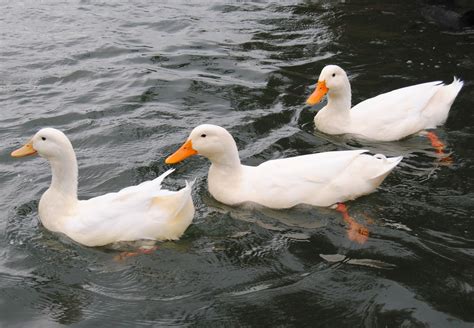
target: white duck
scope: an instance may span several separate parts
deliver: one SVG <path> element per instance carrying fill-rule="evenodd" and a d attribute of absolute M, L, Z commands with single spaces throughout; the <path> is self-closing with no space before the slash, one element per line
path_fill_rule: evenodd
<path fill-rule="evenodd" d="M 318 112 L 314 119 L 316 128 L 327 134 L 352 134 L 360 138 L 379 141 L 395 141 L 416 133 L 425 129 L 430 129 L 442 124 L 446 121 L 451 106 L 464 83 L 456 78 L 450 85 L 445 85 L 440 81 L 425 83 L 394 90 L 363 101 L 351 109 L 351 87 L 345 71 L 337 65 L 327 65 L 321 72 L 315 90 L 307 100 L 307 104 L 313 105 L 321 101 L 325 94 L 328 94 L 328 104 Z"/>
<path fill-rule="evenodd" d="M 31 140 L 21 148 L 12 152 L 12 157 L 21 157 L 37 153 L 49 161 L 52 169 L 52 178 L 51 185 L 42 196 L 39 203 L 39 216 L 42 223 L 48 230 L 63 233 L 78 243 L 88 246 L 100 246 L 122 241 L 149 240 L 174 240 L 179 238 L 191 223 L 194 213 L 194 208 L 191 196 L 191 184 L 176 192 L 160 189 L 162 180 L 174 170 L 169 170 L 154 180 L 144 182 L 138 185 L 125 188 L 116 193 L 110 193 L 87 200 L 77 200 L 78 170 L 76 158 L 72 145 L 69 140 L 61 131 L 51 128 L 45 128 L 37 132 Z"/>
<path fill-rule="evenodd" d="M 241 165 L 236 144 L 230 133 L 222 127 L 206 124 L 197 127 L 193 130 L 185 143 L 173 154 L 166 159 L 166 163 L 171 164 L 179 162 L 192 155 L 199 154 L 208 158 L 212 163 L 208 175 L 208 188 L 213 197 L 222 203 L 233 205 L 245 202 L 253 202 L 271 208 L 289 208 L 299 204 L 307 204 L 317 206 L 329 206 L 336 203 L 354 199 L 373 192 L 397 164 L 401 161 L 402 157 L 386 158 L 382 155 L 367 155 L 365 150 L 337 151 L 321 153 L 267 161 L 255 167 L 251 166 Z"/>

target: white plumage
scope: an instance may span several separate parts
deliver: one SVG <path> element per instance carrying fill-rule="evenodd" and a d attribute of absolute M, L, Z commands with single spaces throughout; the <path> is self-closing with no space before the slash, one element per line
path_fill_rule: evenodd
<path fill-rule="evenodd" d="M 337 151 L 321 153 L 267 161 L 255 167 L 251 166 L 241 165 L 236 144 L 230 133 L 222 127 L 206 124 L 197 127 L 192 131 L 186 143 L 174 154 L 167 158 L 166 163 L 176 163 L 191 155 L 200 154 L 210 159 L 211 163 L 208 176 L 208 185 L 210 193 L 219 201 L 226 204 L 234 205 L 246 202 L 253 202 L 271 208 L 288 208 L 300 204 L 307 204 L 317 206 L 329 206 L 336 203 L 354 199 L 373 192 L 400 161 L 403 157 L 387 158 L 382 155 L 367 155 L 365 150 Z"/>
<path fill-rule="evenodd" d="M 429 129 L 445 123 L 451 106 L 464 83 L 455 77 L 451 84 L 446 85 L 439 81 L 426 83 L 410 86 L 379 95 L 364 101 L 351 108 L 351 88 L 345 70 L 335 65 L 327 65 L 321 72 L 315 92 L 308 99 L 307 103 L 312 105 L 320 101 L 326 92 L 328 96 L 328 104 L 318 112 L 314 120 L 317 129 L 327 134 L 351 134 L 360 138 L 381 141 L 392 141 L 401 139 L 425 129 Z"/>
<path fill-rule="evenodd" d="M 71 144 L 67 137 L 61 131 L 50 128 L 46 128 L 41 130 L 23 147 L 12 153 L 13 157 L 20 157 L 36 153 L 45 158 L 50 162 L 52 170 L 52 179 L 51 186 L 42 196 L 39 203 L 39 214 L 42 224 L 49 230 L 63 233 L 80 244 L 88 246 L 100 246 L 122 241 L 178 239 L 191 223 L 194 213 L 194 208 L 191 196 L 191 184 L 176 192 L 161 189 L 161 184 L 164 178 L 174 171 L 170 169 L 154 180 L 144 182 L 138 185 L 125 188 L 116 193 L 110 193 L 87 200 L 77 200 L 77 164 L 75 154 Z"/>

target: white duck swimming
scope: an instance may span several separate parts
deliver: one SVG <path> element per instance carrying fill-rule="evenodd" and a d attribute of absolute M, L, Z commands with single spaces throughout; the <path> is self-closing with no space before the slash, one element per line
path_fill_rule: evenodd
<path fill-rule="evenodd" d="M 397 164 L 401 161 L 402 157 L 386 158 L 382 155 L 367 155 L 365 150 L 337 151 L 306 155 L 283 159 L 270 160 L 255 167 L 251 166 L 241 165 L 236 144 L 230 133 L 222 127 L 206 124 L 197 127 L 193 130 L 185 143 L 172 155 L 166 159 L 166 163 L 171 164 L 179 162 L 188 157 L 197 154 L 207 157 L 212 163 L 208 175 L 208 189 L 215 199 L 225 204 L 234 205 L 245 202 L 254 202 L 270 208 L 289 208 L 299 204 L 307 204 L 317 206 L 329 206 L 336 203 L 354 199 L 373 192 Z"/>
<path fill-rule="evenodd" d="M 366 100 L 358 104 L 351 109 L 351 87 L 345 71 L 337 65 L 328 65 L 321 70 L 316 89 L 308 99 L 306 104 L 313 105 L 321 101 L 327 92 L 328 98 L 328 104 L 318 112 L 314 119 L 315 124 L 317 129 L 328 134 L 351 134 L 360 138 L 379 141 L 395 141 L 416 133 L 422 130 L 433 128 L 444 123 L 447 118 L 451 106 L 464 83 L 456 78 L 450 85 L 445 85 L 439 81 L 420 84 L 394 90 Z"/>
<path fill-rule="evenodd" d="M 154 180 L 144 182 L 138 185 L 125 188 L 116 193 L 111 193 L 86 200 L 77 200 L 78 170 L 76 158 L 72 145 L 69 140 L 61 131 L 51 128 L 45 128 L 37 132 L 31 140 L 21 148 L 12 152 L 12 157 L 21 157 L 37 153 L 49 161 L 52 169 L 52 178 L 51 185 L 42 196 L 39 203 L 39 216 L 42 223 L 48 230 L 63 233 L 80 244 L 88 246 L 100 246 L 122 241 L 149 240 L 174 240 L 179 238 L 191 223 L 194 213 L 194 208 L 191 196 L 191 186 L 189 185 L 179 191 L 175 192 L 160 189 L 162 180 L 174 170 L 169 170 Z"/>

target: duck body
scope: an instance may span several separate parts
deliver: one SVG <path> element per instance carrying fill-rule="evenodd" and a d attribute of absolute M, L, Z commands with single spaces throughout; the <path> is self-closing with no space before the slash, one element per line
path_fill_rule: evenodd
<path fill-rule="evenodd" d="M 314 206 L 328 206 L 374 192 L 396 165 L 401 161 L 402 157 L 388 158 L 382 155 L 367 155 L 365 150 L 337 151 L 306 155 L 282 159 L 271 160 L 254 167 L 241 164 L 235 142 L 230 134 L 223 128 L 213 125 L 205 124 L 194 129 L 187 142 L 181 149 L 191 146 L 196 152 L 209 158 L 212 162 L 208 175 L 208 188 L 213 197 L 223 203 L 230 205 L 236 205 L 246 202 L 253 202 L 271 208 L 279 209 L 292 207 L 302 203 Z M 182 158 L 182 154 L 178 151 L 167 159 L 167 163 L 172 163 Z"/>
<path fill-rule="evenodd" d="M 31 149 L 36 150 L 42 156 L 49 160 L 52 168 L 52 181 L 50 186 L 42 196 L 39 203 L 39 216 L 42 223 L 48 230 L 62 233 L 77 242 L 86 246 L 101 246 L 124 241 L 149 240 L 174 240 L 180 237 L 191 223 L 194 213 L 194 208 L 191 196 L 191 184 L 176 192 L 161 189 L 161 184 L 164 178 L 174 171 L 169 170 L 153 180 L 144 182 L 138 185 L 125 188 L 116 193 L 110 193 L 86 200 L 77 200 L 77 166 L 74 152 L 67 137 L 58 130 L 47 128 L 39 131 L 31 141 Z M 24 156 L 20 149 L 11 154 L 16 157 Z"/>
<path fill-rule="evenodd" d="M 288 208 L 301 204 L 306 204 L 314 206 L 329 206 L 337 203 L 355 199 L 361 196 L 372 193 L 399 162 L 401 158 L 388 159 L 383 156 L 376 157 L 364 154 L 365 150 L 355 150 L 351 151 L 335 151 L 267 161 L 255 167 L 242 165 L 238 168 L 231 170 L 212 164 L 209 171 L 208 180 L 208 187 L 211 194 L 219 201 L 230 205 L 234 205 L 246 202 L 254 202 L 270 208 Z"/>
<path fill-rule="evenodd" d="M 351 108 L 351 89 L 346 73 L 339 67 L 335 65 L 330 65 L 325 67 L 321 73 L 316 90 L 306 103 L 312 105 L 320 101 L 327 92 L 328 98 L 328 104 L 316 114 L 314 121 L 317 129 L 328 134 L 351 134 L 358 138 L 377 141 L 393 141 L 401 139 L 426 129 L 431 129 L 443 124 L 447 119 L 451 106 L 464 83 L 456 78 L 451 84 L 445 85 L 439 81 L 420 84 L 394 90 L 366 100 Z"/>
<path fill-rule="evenodd" d="M 189 185 L 179 191 L 175 192 L 161 189 L 161 181 L 174 170 L 168 170 L 156 179 L 144 182 L 138 185 L 125 188 L 115 193 L 110 193 L 86 200 L 79 200 L 65 196 L 53 188 L 49 188 L 42 196 L 39 203 L 39 216 L 42 223 L 48 230 L 63 233 L 75 241 L 86 246 L 101 246 L 124 241 L 149 240 L 178 240 L 191 223 L 194 213 L 194 208 L 191 197 L 191 186 Z"/>

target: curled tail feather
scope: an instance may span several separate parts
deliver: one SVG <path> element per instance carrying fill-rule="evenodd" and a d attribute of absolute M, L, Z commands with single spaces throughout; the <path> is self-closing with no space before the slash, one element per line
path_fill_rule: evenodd
<path fill-rule="evenodd" d="M 182 209 L 187 205 L 190 199 L 192 203 L 191 193 L 194 180 L 190 183 L 186 182 L 186 187 L 178 191 L 163 195 L 154 196 L 151 202 L 151 206 L 157 206 L 161 209 L 167 212 L 169 216 L 174 216 L 181 212 Z"/>
<path fill-rule="evenodd" d="M 401 161 L 403 158 L 403 156 L 394 157 L 388 158 L 384 155 L 380 154 L 377 154 L 373 156 L 375 158 L 381 161 L 382 161 L 383 166 L 381 170 L 369 179 L 372 180 L 376 180 L 385 178 Z"/>

